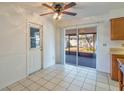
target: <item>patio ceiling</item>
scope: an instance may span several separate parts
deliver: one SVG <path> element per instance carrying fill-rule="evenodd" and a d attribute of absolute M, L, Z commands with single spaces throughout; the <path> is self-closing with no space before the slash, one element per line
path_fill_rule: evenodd
<path fill-rule="evenodd" d="M 78 30 L 80 34 L 85 34 L 92 33 L 96 33 L 96 27 L 89 27 L 85 28 L 79 28 Z M 66 31 L 66 35 L 76 35 L 77 33 L 76 34 L 77 29 L 67 29 Z"/>

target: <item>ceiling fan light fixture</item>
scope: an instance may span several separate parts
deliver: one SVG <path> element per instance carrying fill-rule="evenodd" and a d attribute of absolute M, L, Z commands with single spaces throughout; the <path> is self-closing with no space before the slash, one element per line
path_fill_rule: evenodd
<path fill-rule="evenodd" d="M 62 14 L 55 13 L 53 16 L 53 19 L 58 20 L 60 20 L 62 18 Z"/>
<path fill-rule="evenodd" d="M 77 14 L 77 13 L 65 11 L 63 10 L 66 10 L 76 5 L 76 3 L 75 2 L 71 2 L 67 4 L 65 3 L 64 3 L 60 2 L 62 3 L 54 2 L 50 4 L 45 3 L 41 4 L 46 7 L 47 7 L 47 8 L 52 10 L 52 12 L 44 13 L 45 14 L 40 14 L 40 16 L 42 16 L 50 14 L 54 14 L 53 17 L 53 19 L 58 20 L 60 20 L 61 19 L 63 14 L 64 14 L 72 16 L 76 16 Z"/>
<path fill-rule="evenodd" d="M 61 13 L 58 17 L 58 21 L 59 20 L 62 18 L 62 14 Z"/>
<path fill-rule="evenodd" d="M 58 13 L 56 13 L 53 15 L 53 19 L 56 19 L 58 17 Z"/>

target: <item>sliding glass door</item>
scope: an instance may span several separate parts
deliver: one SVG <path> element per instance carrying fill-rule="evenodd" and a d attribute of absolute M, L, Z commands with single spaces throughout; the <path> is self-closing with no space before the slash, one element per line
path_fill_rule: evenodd
<path fill-rule="evenodd" d="M 87 28 L 82 28 L 74 29 L 70 29 L 65 31 L 65 35 L 66 39 L 65 38 L 66 43 L 65 52 L 65 63 L 79 66 L 84 66 L 94 68 L 96 68 L 96 51 L 95 53 L 96 49 L 96 27 L 89 27 Z"/>

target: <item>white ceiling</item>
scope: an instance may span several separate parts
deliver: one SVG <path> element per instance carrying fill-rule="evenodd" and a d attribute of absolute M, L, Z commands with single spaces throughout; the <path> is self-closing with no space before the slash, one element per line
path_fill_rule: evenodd
<path fill-rule="evenodd" d="M 124 8 L 124 2 L 116 3 L 118 2 L 113 3 L 115 2 L 99 2 L 101 3 L 97 2 L 77 2 L 77 5 L 67 10 L 67 11 L 76 12 L 77 14 L 77 15 L 73 17 L 73 16 L 64 15 L 63 17 L 63 21 L 65 19 L 71 19 L 85 17 L 93 16 L 97 16 L 102 15 L 107 13 L 111 10 L 120 8 Z M 45 13 L 50 11 L 52 10 L 49 10 L 41 5 L 42 3 L 39 2 L 35 3 L 28 3 L 30 2 L 26 3 L 21 3 L 17 2 L 19 3 L 0 3 L 0 8 L 2 5 L 6 6 L 4 5 L 8 6 L 9 5 L 15 7 L 13 6 L 17 6 L 25 9 L 28 11 L 32 11 L 38 14 L 43 13 Z M 52 18 L 52 15 L 46 15 L 50 18 Z"/>
<path fill-rule="evenodd" d="M 85 2 L 87 3 L 83 2 L 78 3 L 80 2 L 78 2 L 76 6 L 71 9 L 70 11 L 73 11 L 77 13 L 77 16 L 73 17 L 67 16 L 66 15 L 64 19 L 78 18 L 83 17 L 96 16 L 103 15 L 107 13 L 111 10 L 120 8 L 124 8 L 124 3 L 123 2 L 119 3 L 113 3 L 105 2 L 107 3 L 99 2 L 101 3 L 95 2 Z"/>

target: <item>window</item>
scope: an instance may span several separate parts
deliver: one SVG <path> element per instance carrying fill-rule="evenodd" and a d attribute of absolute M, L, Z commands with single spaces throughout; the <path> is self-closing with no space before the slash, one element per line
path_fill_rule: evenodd
<path fill-rule="evenodd" d="M 38 28 L 30 27 L 30 48 L 40 48 L 40 29 Z"/>

